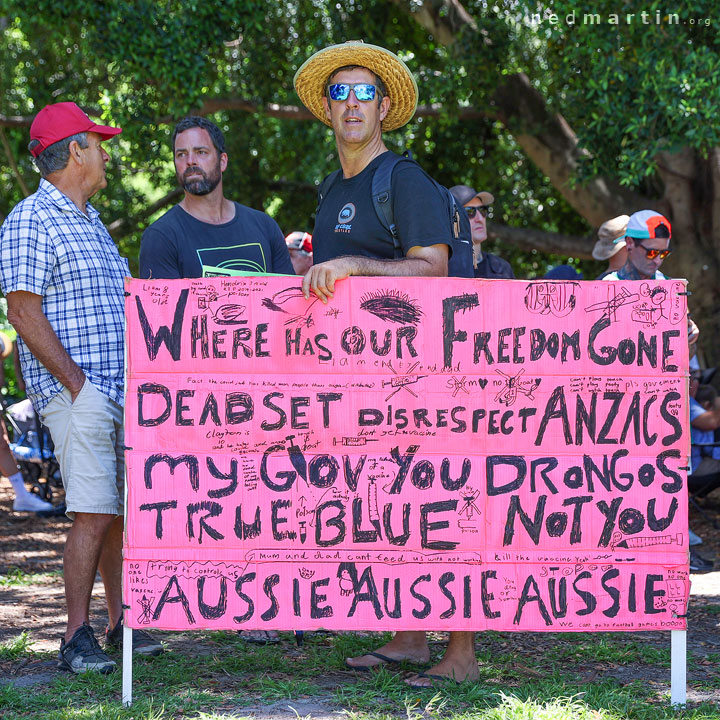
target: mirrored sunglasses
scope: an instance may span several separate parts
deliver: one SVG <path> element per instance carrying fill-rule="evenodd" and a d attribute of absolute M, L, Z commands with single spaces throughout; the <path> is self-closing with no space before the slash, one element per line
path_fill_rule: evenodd
<path fill-rule="evenodd" d="M 641 243 L 636 239 L 634 239 L 635 244 L 644 250 L 647 258 L 652 260 L 658 258 L 661 260 L 663 260 L 669 256 L 673 252 L 669 249 L 664 250 L 654 249 L 648 249 Z"/>
<path fill-rule="evenodd" d="M 482 206 L 470 207 L 465 207 L 466 213 L 470 219 L 474 218 L 479 211 L 482 217 L 487 218 L 489 212 L 490 206 L 486 206 Z"/>
<path fill-rule="evenodd" d="M 342 83 L 329 85 L 329 95 L 331 100 L 336 101 L 343 101 L 347 99 L 351 90 L 353 91 L 357 100 L 363 102 L 371 101 L 375 99 L 376 93 L 376 86 L 366 83 L 353 83 L 355 84 Z"/>

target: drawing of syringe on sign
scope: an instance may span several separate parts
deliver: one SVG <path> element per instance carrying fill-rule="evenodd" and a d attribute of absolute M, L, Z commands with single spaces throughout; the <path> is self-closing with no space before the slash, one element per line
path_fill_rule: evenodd
<path fill-rule="evenodd" d="M 390 364 L 390 368 L 396 376 L 386 381 L 381 382 L 383 387 L 389 386 L 395 389 L 384 399 L 387 403 L 395 394 L 404 389 L 416 398 L 419 396 L 408 386 L 417 383 L 421 378 L 427 377 L 427 375 L 412 375 L 413 370 L 421 363 L 418 361 L 413 364 L 404 375 L 398 375 L 394 368 Z"/>
<path fill-rule="evenodd" d="M 675 544 L 681 549 L 683 545 L 683 534 L 679 532 L 674 535 L 662 535 L 634 537 L 624 537 L 620 531 L 613 533 L 610 546 L 613 551 L 617 548 L 630 549 L 636 549 L 658 545 L 670 545 Z"/>
<path fill-rule="evenodd" d="M 460 494 L 463 502 L 460 508 L 457 512 L 460 517 L 458 521 L 458 526 L 461 530 L 474 527 L 481 514 L 481 511 L 475 502 L 480 495 L 480 491 L 467 486 Z M 476 520 L 472 519 L 477 516 Z"/>

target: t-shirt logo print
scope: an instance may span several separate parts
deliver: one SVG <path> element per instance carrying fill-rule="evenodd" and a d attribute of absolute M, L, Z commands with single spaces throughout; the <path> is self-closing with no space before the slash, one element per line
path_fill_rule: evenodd
<path fill-rule="evenodd" d="M 356 209 L 353 203 L 347 203 L 341 210 L 338 216 L 338 223 L 342 224 L 351 222 L 355 215 Z"/>
<path fill-rule="evenodd" d="M 348 202 L 343 206 L 338 215 L 338 223 L 335 228 L 335 232 L 342 232 L 349 233 L 352 227 L 349 223 L 355 218 L 356 210 L 355 206 L 352 202 Z"/>

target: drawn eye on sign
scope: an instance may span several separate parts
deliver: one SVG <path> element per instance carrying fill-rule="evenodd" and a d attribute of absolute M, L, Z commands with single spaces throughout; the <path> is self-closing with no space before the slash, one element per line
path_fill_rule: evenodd
<path fill-rule="evenodd" d="M 405 293 L 394 290 L 369 292 L 360 299 L 360 308 L 387 322 L 409 325 L 416 325 L 421 319 L 423 312 L 418 303 Z"/>
<path fill-rule="evenodd" d="M 535 282 L 527 285 L 524 302 L 529 312 L 544 315 L 550 314 L 556 317 L 565 317 L 573 311 L 577 302 L 575 291 L 580 285 L 576 282 Z"/>
<path fill-rule="evenodd" d="M 248 322 L 240 317 L 246 313 L 246 306 L 237 304 L 225 304 L 214 310 L 211 309 L 212 317 L 216 324 L 223 325 L 234 325 L 245 324 Z"/>

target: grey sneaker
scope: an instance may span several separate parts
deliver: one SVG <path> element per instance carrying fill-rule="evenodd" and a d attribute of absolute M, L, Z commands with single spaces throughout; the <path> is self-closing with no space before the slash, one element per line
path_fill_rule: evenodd
<path fill-rule="evenodd" d="M 116 669 L 116 663 L 107 656 L 100 647 L 92 629 L 88 623 L 84 623 L 74 634 L 70 641 L 66 643 L 62 638 L 58 658 L 58 668 L 68 670 L 78 674 L 94 671 L 105 674 L 112 672 Z"/>
<path fill-rule="evenodd" d="M 161 654 L 163 650 L 162 644 L 151 636 L 148 632 L 138 629 L 132 629 L 132 638 L 133 652 L 139 654 L 154 656 Z M 105 647 L 122 648 L 123 632 L 123 626 L 121 618 L 116 625 L 111 631 L 108 625 L 105 632 Z"/>

